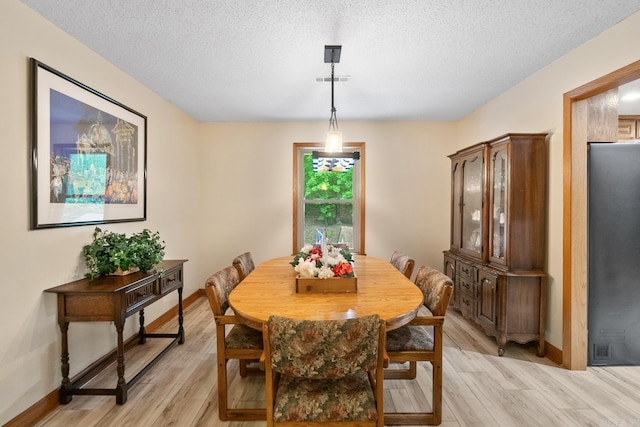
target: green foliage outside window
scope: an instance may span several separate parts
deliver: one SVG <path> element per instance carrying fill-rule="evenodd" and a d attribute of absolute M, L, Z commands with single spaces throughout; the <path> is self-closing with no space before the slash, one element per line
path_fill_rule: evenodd
<path fill-rule="evenodd" d="M 304 154 L 304 161 L 305 185 L 305 192 L 304 196 L 305 200 L 351 200 L 353 197 L 353 168 L 346 172 L 313 172 L 312 154 Z M 327 203 L 315 204 L 305 203 L 306 209 L 305 218 L 315 218 L 319 225 L 332 225 L 345 222 L 351 225 L 352 221 L 352 204 L 347 205 L 332 203 Z"/>

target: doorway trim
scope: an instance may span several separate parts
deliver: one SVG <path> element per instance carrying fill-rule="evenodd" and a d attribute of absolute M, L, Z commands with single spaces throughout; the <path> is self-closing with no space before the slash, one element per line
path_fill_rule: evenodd
<path fill-rule="evenodd" d="M 586 114 L 582 101 L 640 78 L 640 60 L 626 66 L 563 94 L 563 277 L 563 343 L 562 347 L 563 365 L 566 369 L 585 370 L 587 366 L 587 234 L 586 212 L 587 174 L 586 161 L 587 143 Z"/>

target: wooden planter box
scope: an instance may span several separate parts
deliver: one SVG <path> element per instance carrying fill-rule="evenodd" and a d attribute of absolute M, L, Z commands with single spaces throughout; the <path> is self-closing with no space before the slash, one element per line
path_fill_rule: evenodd
<path fill-rule="evenodd" d="M 110 275 L 123 276 L 127 275 L 140 271 L 138 267 L 131 267 L 127 270 L 124 270 L 124 271 L 120 268 L 119 268 L 114 272 L 110 273 Z"/>
<path fill-rule="evenodd" d="M 296 277 L 296 293 L 342 293 L 357 292 L 357 277 L 337 278 L 302 278 Z"/>

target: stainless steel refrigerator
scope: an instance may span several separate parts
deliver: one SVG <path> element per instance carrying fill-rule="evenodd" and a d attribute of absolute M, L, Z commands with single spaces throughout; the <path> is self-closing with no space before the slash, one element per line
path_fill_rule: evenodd
<path fill-rule="evenodd" d="M 640 143 L 590 143 L 588 155 L 588 344 L 588 365 L 640 365 Z"/>

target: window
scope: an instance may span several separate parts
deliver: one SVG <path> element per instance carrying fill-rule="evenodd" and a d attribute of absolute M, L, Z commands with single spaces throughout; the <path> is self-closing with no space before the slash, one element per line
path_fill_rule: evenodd
<path fill-rule="evenodd" d="M 344 151 L 360 151 L 360 160 L 356 161 L 354 167 L 346 172 L 313 172 L 312 150 L 323 150 L 324 144 L 316 143 L 294 143 L 293 187 L 294 191 L 293 234 L 293 253 L 298 252 L 303 245 L 318 243 L 324 234 L 329 243 L 346 243 L 352 252 L 364 254 L 364 200 L 364 174 L 365 168 L 364 143 L 345 143 Z"/>

